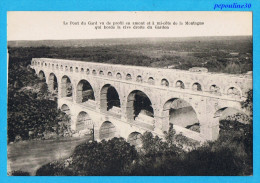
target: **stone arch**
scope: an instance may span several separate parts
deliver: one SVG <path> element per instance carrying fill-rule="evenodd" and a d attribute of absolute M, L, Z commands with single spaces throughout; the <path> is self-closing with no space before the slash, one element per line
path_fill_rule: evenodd
<path fill-rule="evenodd" d="M 97 73 L 95 69 L 92 71 L 93 76 L 94 75 L 98 74 Z"/>
<path fill-rule="evenodd" d="M 86 74 L 89 75 L 90 73 L 90 69 L 87 68 L 86 70 Z"/>
<path fill-rule="evenodd" d="M 71 115 L 71 111 L 68 105 L 67 104 L 63 104 L 60 109 L 62 109 L 60 110 L 69 116 Z"/>
<path fill-rule="evenodd" d="M 127 98 L 127 102 L 126 107 L 127 107 L 126 111 L 127 121 L 129 121 L 130 122 L 135 120 L 140 121 L 144 121 L 147 123 L 153 123 L 154 115 L 154 110 L 152 106 L 152 103 L 149 97 L 143 92 L 139 90 L 134 90 L 129 94 Z"/>
<path fill-rule="evenodd" d="M 102 76 L 104 75 L 104 72 L 101 70 L 100 69 L 99 75 Z"/>
<path fill-rule="evenodd" d="M 68 71 L 68 66 L 66 64 L 65 69 L 65 71 Z"/>
<path fill-rule="evenodd" d="M 41 70 L 40 69 L 39 76 L 40 80 L 45 82 L 46 80 L 46 78 L 44 72 Z"/>
<path fill-rule="evenodd" d="M 52 73 L 49 75 L 48 84 L 49 91 L 53 93 L 54 94 L 58 94 L 58 81 L 56 75 L 53 73 Z"/>
<path fill-rule="evenodd" d="M 81 70 L 81 73 L 84 73 L 84 68 L 81 68 L 80 72 Z"/>
<path fill-rule="evenodd" d="M 107 75 L 110 77 L 114 76 L 113 75 L 112 72 L 109 71 Z"/>
<path fill-rule="evenodd" d="M 117 91 L 114 86 L 110 85 L 111 84 L 107 84 L 103 86 L 100 93 L 101 97 L 100 98 L 100 108 L 101 112 L 105 112 L 108 111 L 113 112 L 117 114 L 121 114 L 121 104 L 119 95 Z"/>
<path fill-rule="evenodd" d="M 168 87 L 169 87 L 169 81 L 167 79 L 163 78 L 161 81 L 161 86 Z"/>
<path fill-rule="evenodd" d="M 155 84 L 155 81 L 153 77 L 149 77 L 148 80 L 148 84 L 153 85 Z"/>
<path fill-rule="evenodd" d="M 38 75 L 36 73 L 36 71 L 33 67 L 31 70 L 34 75 Z"/>
<path fill-rule="evenodd" d="M 59 65 L 57 63 L 56 65 L 56 69 L 58 70 L 59 69 Z"/>
<path fill-rule="evenodd" d="M 142 134 L 140 133 L 135 131 L 135 132 L 130 133 L 127 139 L 127 142 L 131 144 L 129 145 L 133 145 L 137 147 L 141 147 L 142 145 L 142 138 L 141 140 Z"/>
<path fill-rule="evenodd" d="M 99 135 L 100 139 L 110 139 L 116 136 L 117 131 L 116 128 L 113 123 L 109 121 L 104 121 L 106 122 L 103 122 L 101 126 L 99 131 Z"/>
<path fill-rule="evenodd" d="M 184 81 L 178 80 L 175 85 L 175 87 L 181 89 L 185 89 L 185 86 L 183 82 Z"/>
<path fill-rule="evenodd" d="M 237 97 L 241 97 L 242 96 L 242 92 L 241 91 L 238 87 L 233 86 L 228 88 L 226 93 L 228 94 L 226 95 Z"/>
<path fill-rule="evenodd" d="M 219 118 L 219 121 L 224 120 L 237 120 L 239 122 L 247 124 L 249 119 L 248 115 L 243 111 L 240 109 L 233 107 L 223 107 L 219 109 L 215 112 L 214 117 L 215 118 Z M 238 116 L 242 118 L 239 118 L 239 119 L 235 117 L 239 117 L 236 115 L 240 115 Z"/>
<path fill-rule="evenodd" d="M 132 78 L 131 74 L 128 73 L 126 76 L 126 80 L 132 80 Z"/>
<path fill-rule="evenodd" d="M 118 79 L 122 79 L 122 77 L 121 73 L 118 72 L 116 75 L 117 80 Z"/>
<path fill-rule="evenodd" d="M 78 114 L 76 124 L 76 131 L 91 130 L 94 128 L 94 124 L 88 113 L 84 111 L 82 111 Z"/>
<path fill-rule="evenodd" d="M 60 70 L 63 71 L 63 65 L 60 65 Z"/>
<path fill-rule="evenodd" d="M 143 82 L 142 76 L 140 75 L 138 75 L 136 79 L 136 81 L 141 83 L 142 82 Z"/>
<path fill-rule="evenodd" d="M 89 100 L 95 100 L 94 92 L 93 88 L 90 83 L 86 80 L 82 79 L 84 80 L 80 80 L 77 86 L 76 97 L 77 95 L 76 100 L 76 102 L 79 103 L 87 102 Z"/>
<path fill-rule="evenodd" d="M 196 82 L 194 84 L 193 82 L 192 89 L 194 91 L 202 91 L 202 85 L 200 83 Z"/>
<path fill-rule="evenodd" d="M 212 84 L 211 86 L 210 84 L 209 91 L 210 93 L 215 94 L 221 94 L 220 89 L 220 87 L 214 84 Z"/>
<path fill-rule="evenodd" d="M 61 97 L 72 97 L 73 93 L 73 87 L 72 83 L 70 79 L 67 75 L 64 75 L 61 80 Z"/>
<path fill-rule="evenodd" d="M 77 66 L 75 69 L 75 72 L 78 72 L 79 70 Z"/>
<path fill-rule="evenodd" d="M 189 103 L 182 99 L 178 98 L 172 98 L 165 102 L 165 103 L 163 106 L 162 116 L 167 124 L 166 126 L 171 123 L 171 124 L 185 128 L 196 132 L 200 132 L 200 124 L 198 119 L 197 114 L 195 110 L 190 103 Z M 167 130 L 169 129 L 164 129 Z"/>
<path fill-rule="evenodd" d="M 73 67 L 70 67 L 70 72 L 73 72 Z"/>
<path fill-rule="evenodd" d="M 214 115 L 214 118 L 216 118 L 218 122 L 217 125 L 218 129 L 217 136 L 220 134 L 221 135 L 223 127 L 225 128 L 226 125 L 230 128 L 233 128 L 232 125 L 236 124 L 234 125 L 250 124 L 250 120 L 251 121 L 249 116 L 241 110 L 233 107 L 224 107 L 222 108 L 217 110 Z M 233 124 L 228 123 L 228 124 L 225 122 L 229 121 L 233 122 Z M 229 126 L 231 125 L 231 127 Z"/>

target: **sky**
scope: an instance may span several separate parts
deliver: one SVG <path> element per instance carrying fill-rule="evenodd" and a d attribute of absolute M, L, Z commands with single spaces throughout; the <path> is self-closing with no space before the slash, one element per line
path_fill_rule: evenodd
<path fill-rule="evenodd" d="M 225 36 L 248 35 L 252 35 L 252 12 L 210 12 L 202 11 L 198 12 L 194 11 L 190 12 L 115 12 L 79 12 L 47 11 L 43 12 L 39 11 L 9 11 L 7 15 L 7 40 L 53 40 L 76 39 L 89 39 L 112 38 L 127 38 L 150 37 L 179 37 L 214 36 Z M 157 22 L 177 22 L 178 25 L 170 25 L 168 29 L 147 29 L 147 25 L 145 25 L 145 29 L 133 29 L 133 22 L 153 22 L 157 25 Z M 126 24 L 126 22 L 131 22 L 132 29 L 123 29 L 122 25 L 120 29 L 104 29 L 101 24 L 102 29 L 96 29 L 95 26 L 99 26 L 102 21 L 106 27 L 108 22 L 119 22 Z M 203 22 L 205 25 L 185 25 L 186 21 L 193 22 Z M 96 22 L 98 25 L 88 25 Z M 184 23 L 184 25 L 179 25 L 179 21 Z M 86 25 L 81 25 L 82 21 L 86 23 Z M 70 22 L 74 22 L 74 25 L 70 25 Z M 77 21 L 80 25 L 75 25 Z M 66 25 L 63 23 L 65 22 L 69 23 Z"/>

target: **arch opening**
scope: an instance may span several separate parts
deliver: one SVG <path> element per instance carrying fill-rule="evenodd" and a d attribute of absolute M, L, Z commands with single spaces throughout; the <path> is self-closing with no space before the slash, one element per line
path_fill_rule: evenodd
<path fill-rule="evenodd" d="M 86 74 L 89 75 L 90 73 L 90 71 L 87 67 L 86 72 Z"/>
<path fill-rule="evenodd" d="M 81 103 L 85 102 L 93 100 L 91 101 L 94 101 L 95 100 L 94 91 L 90 83 L 86 80 L 82 80 L 78 83 L 77 88 L 77 96 L 76 101 L 77 103 Z"/>
<path fill-rule="evenodd" d="M 163 112 L 162 117 L 163 115 L 166 119 L 164 120 L 168 121 L 169 124 L 174 124 L 172 125 L 178 126 L 191 130 L 191 131 L 200 132 L 200 124 L 195 111 L 191 105 L 189 103 L 182 99 L 176 98 L 174 98 L 169 100 L 164 104 L 163 108 Z"/>
<path fill-rule="evenodd" d="M 44 72 L 42 70 L 39 72 L 39 76 L 40 80 L 45 82 L 46 80 L 46 78 Z"/>
<path fill-rule="evenodd" d="M 225 107 L 220 109 L 215 112 L 215 116 L 213 117 L 218 118 L 219 118 L 219 121 L 229 120 L 230 121 L 236 121 L 244 124 L 248 124 L 250 123 L 250 119 L 248 115 L 242 111 L 238 109 L 231 107 Z"/>
<path fill-rule="evenodd" d="M 126 76 L 126 80 L 132 80 L 132 78 L 131 74 L 127 74 Z"/>
<path fill-rule="evenodd" d="M 220 88 L 216 85 L 212 84 L 214 85 L 211 85 L 209 90 L 210 92 L 211 93 L 216 94 L 220 94 Z"/>
<path fill-rule="evenodd" d="M 232 107 L 225 107 L 220 109 L 215 112 L 215 118 L 218 118 L 219 130 L 219 135 L 221 135 L 225 133 L 229 133 L 231 129 L 232 130 L 237 130 L 241 131 L 244 129 L 245 125 L 247 125 L 251 123 L 251 119 L 250 118 L 247 114 L 240 110 Z"/>
<path fill-rule="evenodd" d="M 192 90 L 195 91 L 202 91 L 202 89 L 201 84 L 197 83 L 194 83 L 192 86 Z"/>
<path fill-rule="evenodd" d="M 141 137 L 142 139 L 142 134 L 138 132 L 133 132 L 130 134 L 129 135 L 127 139 L 127 142 L 131 144 L 129 145 L 133 145 L 137 148 L 141 148 L 142 144 L 142 140 Z"/>
<path fill-rule="evenodd" d="M 108 75 L 110 77 L 112 77 L 112 72 L 108 72 L 107 76 Z"/>
<path fill-rule="evenodd" d="M 88 113 L 83 111 L 79 113 L 77 117 L 76 127 L 76 131 L 89 131 L 90 133 L 90 129 L 91 131 L 94 127 L 94 124 L 92 120 L 88 114 Z"/>
<path fill-rule="evenodd" d="M 169 87 L 169 83 L 167 79 L 162 79 L 161 82 L 161 86 L 168 87 Z"/>
<path fill-rule="evenodd" d="M 61 111 L 68 115 L 69 117 L 71 114 L 71 112 L 69 107 L 67 106 L 69 105 L 63 104 L 61 107 Z"/>
<path fill-rule="evenodd" d="M 100 69 L 99 75 L 103 76 L 104 74 L 105 73 L 101 70 Z"/>
<path fill-rule="evenodd" d="M 141 75 L 138 75 L 136 79 L 137 82 L 142 82 L 143 80 Z"/>
<path fill-rule="evenodd" d="M 51 73 L 49 77 L 48 86 L 49 91 L 55 96 L 58 94 L 58 85 L 57 78 L 55 74 Z"/>
<path fill-rule="evenodd" d="M 154 78 L 153 77 L 149 77 L 148 80 L 148 84 L 153 85 L 155 84 Z"/>
<path fill-rule="evenodd" d="M 61 97 L 72 97 L 73 93 L 73 89 L 71 81 L 69 77 L 68 76 L 64 76 L 62 77 L 61 86 Z"/>
<path fill-rule="evenodd" d="M 234 87 L 230 87 L 227 91 L 227 95 L 237 97 L 241 97 L 241 93 L 240 92 L 237 88 Z"/>
<path fill-rule="evenodd" d="M 122 79 L 122 77 L 121 73 L 117 73 L 116 76 L 117 79 Z"/>
<path fill-rule="evenodd" d="M 152 105 L 152 104 L 149 98 L 144 92 L 138 90 L 134 90 L 136 91 L 132 91 L 128 96 L 127 101 L 127 120 L 129 121 L 133 121 L 135 120 L 147 123 L 153 123 L 154 115 L 154 111 Z"/>
<path fill-rule="evenodd" d="M 185 87 L 184 83 L 180 80 L 177 81 L 175 86 L 177 87 L 175 88 L 184 89 L 185 89 Z"/>
<path fill-rule="evenodd" d="M 96 70 L 93 70 L 92 73 L 94 75 L 98 74 L 97 73 Z"/>
<path fill-rule="evenodd" d="M 105 139 L 107 140 L 112 138 L 116 136 L 116 128 L 110 121 L 107 121 L 103 122 L 101 126 L 99 131 L 99 135 L 100 139 Z"/>
<path fill-rule="evenodd" d="M 107 111 L 120 115 L 121 113 L 121 107 L 119 95 L 117 91 L 112 85 L 108 84 L 104 86 L 103 86 L 101 90 L 100 104 L 100 108 L 102 112 L 106 112 Z"/>

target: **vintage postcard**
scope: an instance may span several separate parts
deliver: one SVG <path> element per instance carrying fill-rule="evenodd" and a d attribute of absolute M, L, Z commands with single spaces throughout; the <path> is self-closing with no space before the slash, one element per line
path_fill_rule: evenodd
<path fill-rule="evenodd" d="M 134 11 L 118 12 L 51 12 L 9 11 L 7 15 L 8 67 L 8 164 L 7 174 L 11 176 L 21 175 L 40 176 L 105 176 L 109 175 L 126 176 L 180 176 L 202 175 L 206 176 L 241 175 L 253 175 L 252 86 L 253 43 L 252 38 L 252 12 L 204 12 L 200 11 L 190 12 L 138 12 Z"/>
<path fill-rule="evenodd" d="M 28 0 L 21 0 L 20 4 L 13 2 L 1 3 L 0 22 L 6 29 L 0 30 L 1 54 L 2 60 L 0 70 L 2 120 L 0 158 L 1 162 L 0 171 L 3 182 L 114 182 L 214 182 L 258 182 L 259 170 L 259 126 L 257 122 L 257 101 L 259 45 L 258 31 L 259 27 L 256 22 L 259 18 L 259 2 L 228 2 L 194 1 L 180 2 L 160 1 L 123 3 L 117 2 L 70 2 L 65 0 L 63 5 L 57 2 L 32 3 Z"/>

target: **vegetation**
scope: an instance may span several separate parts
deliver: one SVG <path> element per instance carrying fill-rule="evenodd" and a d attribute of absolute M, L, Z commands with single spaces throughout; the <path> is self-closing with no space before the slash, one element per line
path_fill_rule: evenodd
<path fill-rule="evenodd" d="M 137 157 L 137 153 L 134 147 L 129 144 L 122 138 L 114 138 L 111 140 L 106 141 L 104 140 L 99 143 L 95 142 L 80 145 L 76 147 L 73 154 L 67 159 L 50 163 L 41 167 L 41 168 L 37 170 L 36 175 L 42 176 L 53 175 L 98 175 L 96 176 L 105 175 L 123 175 L 125 170 L 133 161 Z"/>
<path fill-rule="evenodd" d="M 20 47 L 15 47 L 16 43 L 9 42 L 9 52 L 14 63 L 19 62 L 23 62 L 29 64 L 31 58 L 40 58 L 38 57 L 55 58 L 78 60 L 92 62 L 98 62 L 115 64 L 132 65 L 155 67 L 165 67 L 186 70 L 192 67 L 206 67 L 210 72 L 232 73 L 234 74 L 245 73 L 252 70 L 252 37 L 220 37 L 216 38 L 212 37 L 206 38 L 196 38 L 190 39 L 184 38 L 150 39 L 134 39 L 126 40 L 122 39 L 92 40 L 51 41 L 47 43 L 45 41 L 39 42 L 21 42 L 21 45 L 27 45 Z M 25 47 L 28 45 L 31 47 Z"/>
<path fill-rule="evenodd" d="M 23 140 L 36 139 L 44 139 L 67 135 L 70 135 L 69 117 L 61 111 L 57 109 L 57 103 L 53 99 L 53 98 L 48 91 L 46 83 L 38 79 L 31 69 L 26 67 L 24 62 L 14 64 L 11 60 L 9 66 L 8 89 L 8 142 Z"/>

